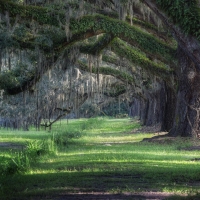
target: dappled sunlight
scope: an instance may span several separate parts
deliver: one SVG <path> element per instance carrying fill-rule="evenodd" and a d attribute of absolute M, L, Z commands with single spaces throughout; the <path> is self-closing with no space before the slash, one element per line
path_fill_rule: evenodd
<path fill-rule="evenodd" d="M 122 154 L 115 152 L 116 153 L 110 152 L 93 152 L 93 153 L 90 152 L 86 153 L 81 153 L 72 155 L 67 158 L 63 157 L 63 159 L 57 159 L 48 161 L 47 159 L 44 163 L 40 165 L 41 169 L 44 173 L 47 167 L 51 169 L 51 172 L 75 172 L 79 171 L 84 172 L 95 172 L 105 171 L 109 172 L 121 170 L 123 171 L 126 170 L 138 170 L 138 166 L 144 168 L 142 169 L 154 167 L 153 169 L 161 170 L 164 169 L 164 171 L 169 169 L 173 170 L 182 169 L 186 171 L 190 169 L 190 173 L 193 171 L 197 172 L 200 166 L 200 162 L 195 162 L 184 158 L 180 159 L 175 159 L 178 157 L 170 155 L 166 157 L 161 156 L 163 155 L 151 157 L 149 158 L 148 154 L 141 157 L 140 153 L 138 157 L 136 154 L 131 154 L 129 158 L 126 153 Z"/>
<path fill-rule="evenodd" d="M 170 152 L 165 152 L 155 153 L 154 151 L 150 152 L 140 151 L 120 151 L 116 151 L 116 153 L 114 149 L 113 151 L 105 150 L 100 151 L 98 150 L 93 150 L 95 151 L 86 152 L 82 153 L 84 152 L 65 153 L 59 153 L 59 158 L 62 157 L 64 158 L 62 159 L 66 159 L 66 157 L 74 156 L 74 157 L 83 155 L 87 155 L 86 156 L 94 154 L 95 155 L 100 155 L 98 154 L 107 155 L 105 154 L 113 155 L 117 154 L 117 156 L 123 155 L 124 157 L 128 157 L 129 154 L 131 157 L 135 157 L 136 155 L 140 155 L 140 157 L 140 158 L 145 157 L 150 157 L 147 155 L 153 155 L 154 157 L 153 156 L 154 160 L 156 158 L 160 159 L 161 156 L 163 159 L 167 159 L 165 158 L 170 157 L 172 159 L 174 158 L 172 157 L 178 158 L 182 160 L 183 158 L 192 159 L 195 155 L 191 153 L 191 155 L 189 154 L 185 155 L 183 152 L 182 154 L 178 152 L 177 154 L 173 152 L 169 153 Z M 199 155 L 198 152 L 196 155 Z M 142 155 L 144 156 L 141 157 L 141 155 Z M 162 157 L 165 156 L 167 157 Z M 145 152 L 145 154 L 143 153 Z"/>
<path fill-rule="evenodd" d="M 14 130 L 5 130 L 4 128 L 3 132 L 0 128 L 0 143 L 3 142 L 9 142 L 20 143 L 24 143 L 33 140 L 38 140 L 45 139 L 50 136 L 48 132 L 44 131 L 30 131 Z"/>
<path fill-rule="evenodd" d="M 14 179 L 18 180 L 19 185 L 22 185 L 26 182 L 26 194 L 33 192 L 41 192 L 48 193 L 55 190 L 76 193 L 78 189 L 79 192 L 102 191 L 112 193 L 119 192 L 119 188 L 123 192 L 137 192 L 145 190 L 146 191 L 151 191 L 155 186 L 152 185 L 156 178 L 156 177 L 163 176 L 163 180 L 157 180 L 158 181 L 156 185 L 158 191 L 165 191 L 178 192 L 177 187 L 181 191 L 189 189 L 187 184 L 178 185 L 174 182 L 172 188 L 165 179 L 170 173 L 173 179 L 173 172 L 176 178 L 177 170 L 169 168 L 169 172 L 165 174 L 166 170 L 159 170 L 154 172 L 154 177 L 151 177 L 152 169 L 148 168 L 142 167 L 137 166 L 137 170 L 133 169 L 115 170 L 110 169 L 106 170 L 102 170 L 94 169 L 92 171 L 88 168 L 82 170 L 60 171 L 52 172 L 54 171 L 38 171 L 37 175 L 35 173 L 23 175 L 23 180 L 19 177 Z M 18 191 L 22 190 L 21 186 L 20 186 Z M 145 179 L 145 183 L 141 180 Z M 155 165 L 150 167 L 156 167 Z"/>
<path fill-rule="evenodd" d="M 174 141 L 170 143 L 160 143 L 140 142 L 144 138 L 149 138 L 155 135 L 150 133 L 146 134 L 134 133 L 129 133 L 129 128 L 124 132 L 122 127 L 120 132 L 105 132 L 100 128 L 96 127 L 95 129 L 88 131 L 87 126 L 83 126 L 87 129 L 80 133 L 80 137 L 68 139 L 68 143 L 64 146 L 59 143 L 54 154 L 48 154 L 43 156 L 39 156 L 32 165 L 30 169 L 23 174 L 12 177 L 12 182 L 17 183 L 11 187 L 5 184 L 4 190 L 12 191 L 19 191 L 22 195 L 46 194 L 59 192 L 60 193 L 64 192 L 69 193 L 97 191 L 112 193 L 116 193 L 150 191 L 156 189 L 160 192 L 167 191 L 179 193 L 179 191 L 186 193 L 191 190 L 194 191 L 199 191 L 199 187 L 187 187 L 186 183 L 191 181 L 198 182 L 200 162 L 194 159 L 200 157 L 199 151 L 191 151 L 179 150 L 188 145 L 188 141 Z M 42 136 L 22 132 L 18 132 L 23 143 L 27 142 L 27 139 L 35 144 L 35 139 L 42 141 L 46 134 L 46 140 L 52 143 L 51 136 L 57 136 L 52 133 L 42 133 Z M 111 119 L 113 123 L 123 122 L 121 126 L 125 123 L 130 123 L 128 119 L 119 120 Z M 79 125 L 79 120 L 72 120 L 70 130 Z M 4 156 L 12 158 L 13 155 L 6 151 L 1 151 L 0 156 Z M 68 133 L 63 128 L 61 136 Z M 9 135 L 1 139 L 9 140 L 11 137 Z M 17 134 L 11 134 L 17 138 Z M 84 123 L 83 118 L 80 123 Z"/>
<path fill-rule="evenodd" d="M 111 132 L 107 133 L 108 132 L 104 133 L 104 132 L 96 134 L 95 133 L 90 135 L 83 136 L 81 141 L 77 141 L 78 143 L 82 143 L 85 142 L 88 144 L 93 144 L 91 143 L 100 144 L 114 144 L 129 143 L 133 143 L 142 141 L 144 137 L 146 138 L 150 138 L 154 135 L 152 134 L 133 134 L 125 132 L 126 133 L 124 133 L 120 131 L 120 133 Z"/>

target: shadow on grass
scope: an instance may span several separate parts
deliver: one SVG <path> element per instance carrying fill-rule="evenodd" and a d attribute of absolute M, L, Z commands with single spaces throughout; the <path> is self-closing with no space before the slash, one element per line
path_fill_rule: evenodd
<path fill-rule="evenodd" d="M 170 196 L 165 199 L 167 200 L 199 200 L 200 198 L 200 194 L 197 194 L 195 195 L 182 196 L 174 195 Z"/>
<path fill-rule="evenodd" d="M 94 193 L 91 194 L 87 193 L 78 193 L 80 194 L 75 193 L 74 194 L 70 194 L 46 195 L 40 195 L 25 197 L 22 199 L 20 200 L 28 200 L 26 199 L 33 200 L 49 199 L 58 200 L 147 200 L 145 199 L 151 200 L 149 199 L 156 200 L 161 200 L 166 199 L 169 195 L 170 194 L 162 193 L 138 193 L 134 194 L 128 193 L 124 194 L 120 194 Z M 10 199 L 8 200 L 13 200 L 17 198 L 12 198 L 14 199 Z"/>
<path fill-rule="evenodd" d="M 42 174 L 22 175 L 17 175 L 3 178 L 1 176 L 0 185 L 0 194 L 1 198 L 6 200 L 41 199 L 54 199 L 58 200 L 71 199 L 140 199 L 164 199 L 173 194 L 167 193 L 162 193 L 162 189 L 169 185 L 169 181 L 168 183 L 165 177 L 163 181 L 161 176 L 156 183 L 156 179 L 153 179 L 146 174 L 138 171 L 127 171 L 87 172 L 63 172 Z M 184 186 L 180 184 L 174 187 L 180 188 Z M 157 174 L 158 177 L 163 175 L 161 174 Z"/>

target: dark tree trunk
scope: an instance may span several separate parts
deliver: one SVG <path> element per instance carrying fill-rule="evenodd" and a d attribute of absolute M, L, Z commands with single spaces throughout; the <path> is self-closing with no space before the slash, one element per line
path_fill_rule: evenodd
<path fill-rule="evenodd" d="M 130 111 L 130 116 L 133 117 L 137 117 L 140 121 L 143 126 L 144 124 L 145 126 L 147 117 L 148 113 L 149 105 L 149 100 L 147 99 L 145 99 L 141 97 L 135 97 L 133 101 L 131 102 Z"/>
<path fill-rule="evenodd" d="M 146 121 L 144 125 L 148 126 L 152 126 L 157 124 L 160 123 L 160 98 L 159 94 L 160 90 L 158 90 L 149 94 L 148 95 L 148 99 L 149 103 L 146 119 Z"/>
<path fill-rule="evenodd" d="M 175 115 L 173 122 L 173 126 L 169 134 L 171 136 L 191 136 L 193 135 L 198 136 L 199 128 L 200 103 L 200 46 L 199 42 L 196 38 L 189 35 L 186 36 L 178 27 L 171 23 L 169 19 L 156 5 L 155 1 L 151 0 L 142 0 L 149 8 L 153 10 L 166 26 L 169 29 L 176 40 L 179 46 L 180 51 L 179 58 L 179 71 L 177 71 L 178 83 Z"/>
<path fill-rule="evenodd" d="M 148 101 L 148 107 L 146 115 L 146 117 L 144 125 L 148 126 L 152 126 L 153 125 L 155 120 L 155 116 L 154 107 L 156 102 L 156 98 L 155 98 L 154 94 L 149 94 L 147 95 Z"/>
<path fill-rule="evenodd" d="M 132 117 L 138 117 L 141 122 L 142 125 L 149 126 L 160 125 L 160 130 L 163 131 L 168 131 L 172 128 L 173 124 L 176 102 L 176 98 L 175 91 L 164 82 L 161 82 L 159 87 L 155 91 L 147 92 L 146 91 L 145 97 L 146 99 L 139 97 L 141 98 L 135 98 L 133 102 L 132 101 L 131 109 L 130 113 Z"/>
<path fill-rule="evenodd" d="M 146 100 L 142 99 L 141 104 L 140 120 L 141 121 L 142 125 L 146 125 L 147 118 L 148 114 L 149 106 L 149 100 L 148 99 Z"/>
<path fill-rule="evenodd" d="M 136 117 L 140 119 L 141 105 L 141 100 L 136 98 L 134 98 L 132 102 L 130 104 L 130 109 L 129 116 L 132 117 Z"/>
<path fill-rule="evenodd" d="M 176 105 L 176 97 L 174 89 L 165 84 L 164 85 L 161 90 L 160 95 L 160 100 L 161 98 L 160 104 L 161 120 L 160 118 L 161 124 L 161 131 L 170 131 L 173 125 L 174 118 Z"/>
<path fill-rule="evenodd" d="M 176 108 L 174 120 L 172 129 L 169 133 L 170 136 L 180 136 L 185 137 L 195 135 L 197 135 L 199 130 L 199 119 L 200 97 L 200 72 L 196 71 L 194 63 L 191 60 L 184 52 L 182 49 L 179 49 L 179 62 L 180 68 L 179 66 L 180 71 L 177 74 L 179 75 L 179 79 L 177 97 Z"/>

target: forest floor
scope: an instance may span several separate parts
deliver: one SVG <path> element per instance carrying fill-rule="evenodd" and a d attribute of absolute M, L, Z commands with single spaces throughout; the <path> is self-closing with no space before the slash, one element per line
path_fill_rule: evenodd
<path fill-rule="evenodd" d="M 192 141 L 191 138 L 179 138 L 167 137 L 165 132 L 159 132 L 157 127 L 142 127 L 137 123 L 129 119 L 107 119 L 104 121 L 95 121 L 97 120 L 74 120 L 70 124 L 54 127 L 53 138 L 59 147 L 55 154 L 41 156 L 32 163 L 28 170 L 17 174 L 0 177 L 0 199 L 4 200 L 66 200 L 103 200 L 142 199 L 160 200 L 167 199 L 171 200 L 180 199 L 200 199 L 199 192 L 200 194 L 200 153 L 199 142 Z M 7 131 L 0 129 L 0 172 L 2 173 L 6 166 L 7 173 L 16 166 L 13 162 L 9 163 L 10 159 L 15 161 L 16 152 L 31 150 L 26 147 L 28 141 L 33 151 L 37 149 L 40 141 L 48 141 L 52 137 L 52 133 L 43 131 L 39 132 L 32 131 L 26 132 L 19 132 Z M 67 146 L 65 146 L 65 140 L 67 140 Z M 65 138 L 68 133 L 69 139 Z"/>

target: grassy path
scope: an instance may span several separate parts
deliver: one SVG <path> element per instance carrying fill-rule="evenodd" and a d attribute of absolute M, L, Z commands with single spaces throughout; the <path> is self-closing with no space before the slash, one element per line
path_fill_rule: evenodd
<path fill-rule="evenodd" d="M 133 129 L 139 128 L 139 124 L 129 119 L 95 119 L 85 120 L 81 119 L 79 120 L 71 120 L 68 125 L 65 120 L 60 124 L 56 124 L 53 128 L 51 133 L 43 131 L 37 132 L 33 130 L 28 132 L 16 131 L 14 132 L 2 129 L 0 131 L 0 142 L 13 142 L 22 145 L 28 142 L 35 144 L 39 141 L 54 141 L 57 145 L 55 152 L 38 157 L 36 161 L 31 163 L 31 167 L 25 173 L 5 176 L 1 176 L 0 183 L 0 192 L 2 199 L 97 199 L 164 199 L 174 193 L 181 195 L 192 195 L 200 192 L 200 163 L 198 159 L 200 156 L 200 151 L 187 151 L 185 148 L 192 146 L 192 142 L 189 140 L 178 138 L 174 140 L 166 138 L 156 142 L 140 142 L 145 138 L 151 138 L 156 134 L 144 133 L 133 133 Z M 7 148 L 1 147 L 0 159 L 4 160 L 12 157 L 15 153 L 10 152 Z M 181 198 L 186 199 L 186 197 Z"/>

